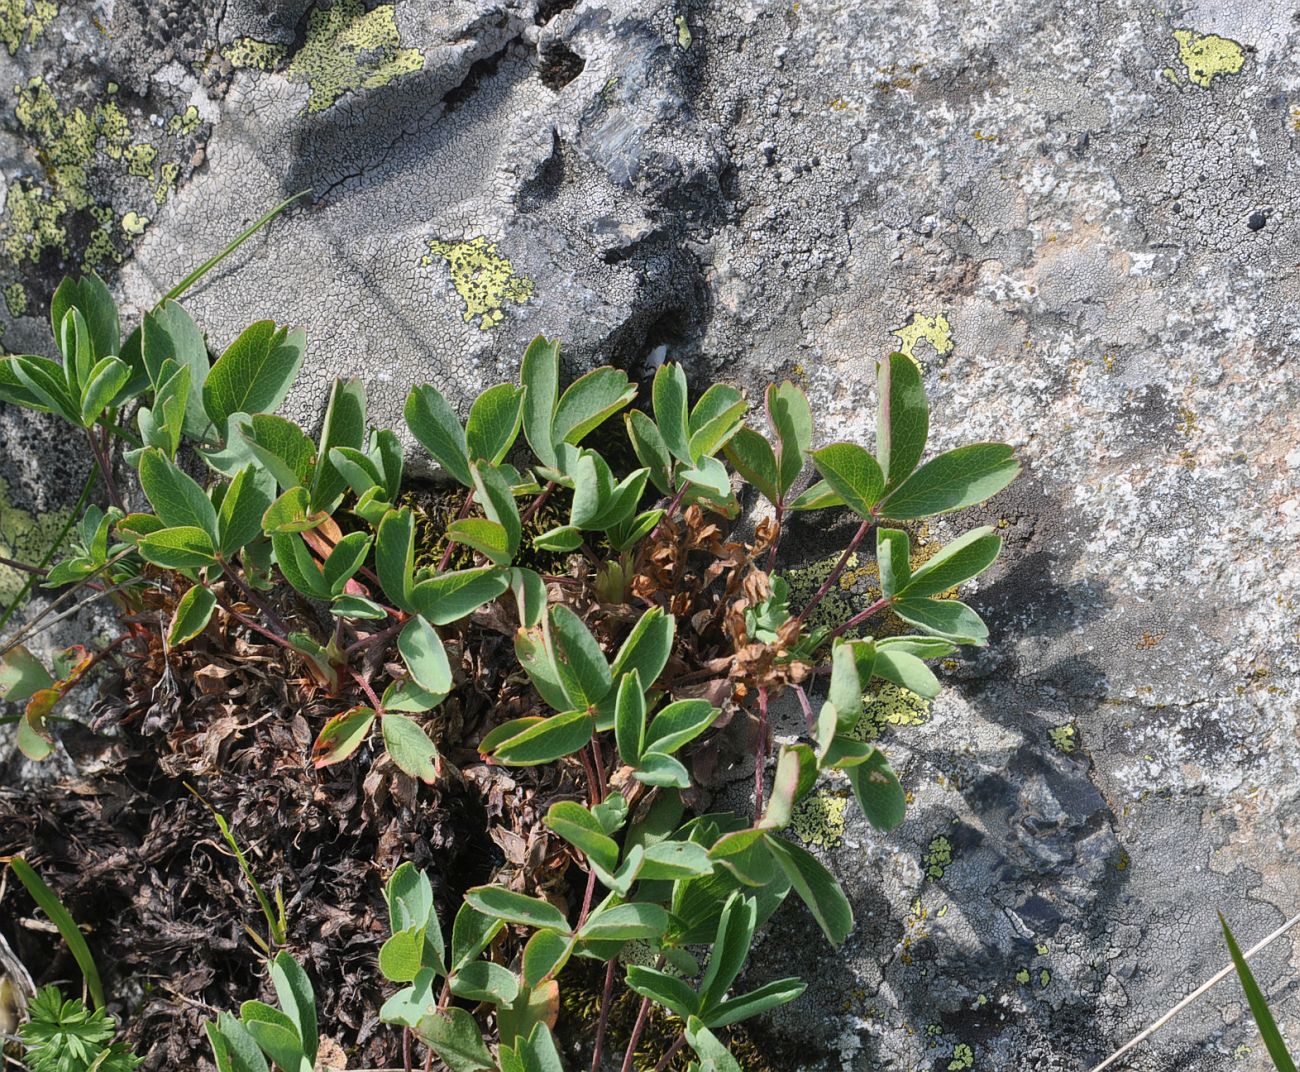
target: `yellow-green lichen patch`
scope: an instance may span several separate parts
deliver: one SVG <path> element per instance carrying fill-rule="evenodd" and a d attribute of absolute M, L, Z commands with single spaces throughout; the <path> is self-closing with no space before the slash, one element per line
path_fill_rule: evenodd
<path fill-rule="evenodd" d="M 147 143 L 130 144 L 123 153 L 123 157 L 128 166 L 128 173 L 134 176 L 153 179 L 153 163 L 157 156 L 157 150 L 154 146 Z"/>
<path fill-rule="evenodd" d="M 222 56 L 236 69 L 253 69 L 265 71 L 273 70 L 282 63 L 287 52 L 286 46 L 257 40 L 250 37 L 243 37 L 222 49 Z"/>
<path fill-rule="evenodd" d="M 31 565 L 39 563 L 62 532 L 69 513 L 68 509 L 28 512 L 17 507 L 11 502 L 7 482 L 0 476 L 0 556 Z M 6 566 L 0 566 L 0 604 L 7 604 L 15 598 L 25 585 L 28 575 Z"/>
<path fill-rule="evenodd" d="M 1172 32 L 1179 47 L 1179 59 L 1186 69 L 1188 80 L 1202 88 L 1209 89 L 1215 78 L 1239 73 L 1244 64 L 1244 49 L 1238 42 L 1213 34 L 1202 35 L 1190 29 L 1179 29 Z"/>
<path fill-rule="evenodd" d="M 8 193 L 4 218 L 0 222 L 0 246 L 6 259 L 15 267 L 26 261 L 35 263 L 47 249 L 67 252 L 67 233 L 62 221 L 68 210 L 66 202 L 31 183 L 19 182 Z"/>
<path fill-rule="evenodd" d="M 24 43 L 29 48 L 58 14 L 58 6 L 55 0 L 0 0 L 0 39 L 12 57 Z"/>
<path fill-rule="evenodd" d="M 847 798 L 830 792 L 818 792 L 805 797 L 795 808 L 791 817 L 791 831 L 807 845 L 830 849 L 842 843 L 845 830 L 845 817 Z"/>
<path fill-rule="evenodd" d="M 3 293 L 6 306 L 10 315 L 15 318 L 25 315 L 28 307 L 28 301 L 26 291 L 22 284 L 16 281 L 5 287 Z"/>
<path fill-rule="evenodd" d="M 972 1068 L 974 1063 L 974 1054 L 971 1046 L 965 1043 L 959 1043 L 954 1047 L 953 1056 L 947 1066 L 948 1072 L 958 1072 L 962 1070 Z"/>
<path fill-rule="evenodd" d="M 110 206 L 92 206 L 89 211 L 97 225 L 92 231 L 87 242 L 84 259 L 92 268 L 99 268 L 109 263 L 118 264 L 123 260 L 123 253 L 117 246 L 114 240 L 114 213 Z"/>
<path fill-rule="evenodd" d="M 915 350 L 918 343 L 923 341 L 929 343 L 938 355 L 945 355 L 953 349 L 954 344 L 949 320 L 945 314 L 939 313 L 931 316 L 916 311 L 905 325 L 890 332 L 900 341 L 898 350 L 919 363 Z"/>
<path fill-rule="evenodd" d="M 1073 753 L 1079 747 L 1074 724 L 1066 724 L 1061 726 L 1049 729 L 1048 734 L 1053 747 L 1065 754 Z"/>
<path fill-rule="evenodd" d="M 505 303 L 525 304 L 533 297 L 534 285 L 530 279 L 516 274 L 510 260 L 497 253 L 497 245 L 481 236 L 463 241 L 444 241 L 433 239 L 428 242 L 430 252 L 421 261 L 422 266 L 429 266 L 435 257 L 442 258 L 447 264 L 453 286 L 465 304 L 463 319 L 468 322 L 478 319 L 480 329 L 486 330 L 503 320 Z"/>
<path fill-rule="evenodd" d="M 865 742 L 873 742 L 880 738 L 888 727 L 896 727 L 921 725 L 929 721 L 931 708 L 930 702 L 912 691 L 889 682 L 877 682 L 875 689 L 864 696 L 864 713 L 850 734 L 854 739 Z"/>
<path fill-rule="evenodd" d="M 932 839 L 922 857 L 922 865 L 927 878 L 937 881 L 943 878 L 947 868 L 953 861 L 953 850 L 951 842 L 946 836 L 939 835 Z"/>
<path fill-rule="evenodd" d="M 200 113 L 195 105 L 189 105 L 183 113 L 173 114 L 168 120 L 166 129 L 169 135 L 180 137 L 185 137 L 193 134 L 197 129 L 201 121 Z"/>
<path fill-rule="evenodd" d="M 306 83 L 310 88 L 307 112 L 318 112 L 330 107 L 345 93 L 384 86 L 401 77 L 423 69 L 424 56 L 417 48 L 402 48 L 393 4 L 383 4 L 367 12 L 361 0 L 336 0 L 329 8 L 316 7 L 309 15 L 305 43 L 290 62 L 287 73 L 291 80 Z"/>
<path fill-rule="evenodd" d="M 693 40 L 693 36 L 685 16 L 679 15 L 674 19 L 677 30 L 677 40 L 679 47 L 683 50 L 689 50 Z"/>
<path fill-rule="evenodd" d="M 1028 968 L 1022 968 L 1015 974 L 1015 981 L 1021 985 L 1028 985 L 1031 977 L 1030 972 Z"/>
<path fill-rule="evenodd" d="M 173 162 L 166 162 L 159 168 L 159 177 L 154 189 L 154 200 L 156 204 L 161 205 L 165 202 L 171 190 L 175 188 L 180 172 L 180 164 Z"/>
<path fill-rule="evenodd" d="M 149 217 L 141 215 L 134 211 L 128 211 L 122 218 L 121 225 L 124 233 L 131 237 L 136 237 L 142 234 L 150 221 Z"/>

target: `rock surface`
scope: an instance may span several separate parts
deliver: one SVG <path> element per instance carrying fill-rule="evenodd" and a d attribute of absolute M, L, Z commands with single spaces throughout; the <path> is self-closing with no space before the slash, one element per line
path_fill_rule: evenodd
<path fill-rule="evenodd" d="M 256 317 L 306 324 L 312 357 L 291 412 L 312 424 L 333 376 L 363 375 L 379 418 L 394 419 L 409 384 L 429 380 L 463 396 L 510 374 L 527 338 L 559 334 L 574 370 L 612 359 L 639 374 L 663 345 L 701 383 L 716 375 L 754 388 L 774 377 L 795 377 L 813 394 L 824 437 L 870 438 L 873 359 L 902 346 L 924 367 L 938 446 L 1002 437 L 1019 447 L 1027 473 L 1006 495 L 934 535 L 986 519 L 1004 525 L 1008 552 L 973 600 L 995 631 L 989 650 L 946 668 L 949 687 L 930 710 L 881 696 L 874 719 L 916 802 L 899 833 L 876 837 L 832 787 L 809 807 L 800 826 L 851 889 L 859 929 L 834 956 L 798 909 L 786 909 L 752 970 L 809 975 L 811 992 L 770 1027 L 789 1068 L 1086 1069 L 1225 963 L 1215 909 L 1250 943 L 1295 912 L 1300 873 L 1297 713 L 1300 447 L 1296 284 L 1300 29 L 1288 4 L 1187 0 L 1164 12 L 1145 3 L 964 4 L 622 0 L 405 0 L 392 4 L 278 2 L 0 1 L 0 321 L 9 350 L 47 346 L 42 310 L 62 267 L 88 255 L 141 307 L 269 206 L 303 188 L 311 195 L 206 282 L 187 303 L 218 348 Z M 1136 1053 L 1130 1069 L 1265 1068 L 1235 985 L 1225 984 Z M 4 538 L 41 520 L 52 461 L 79 487 L 78 459 L 3 412 L 6 453 Z M 1259 973 L 1285 1024 L 1300 1025 L 1290 944 L 1262 956 Z M 807 569 L 834 547 L 806 533 Z"/>

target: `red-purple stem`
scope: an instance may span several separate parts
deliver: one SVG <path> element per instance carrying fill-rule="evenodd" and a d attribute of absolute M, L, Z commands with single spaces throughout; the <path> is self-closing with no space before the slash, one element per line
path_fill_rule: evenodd
<path fill-rule="evenodd" d="M 756 823 L 762 814 L 764 795 L 764 781 L 768 727 L 768 698 L 766 688 L 760 686 L 758 694 L 759 713 L 758 742 L 756 753 L 755 784 L 754 798 L 755 802 L 754 814 Z"/>
<path fill-rule="evenodd" d="M 887 598 L 881 598 L 845 622 L 830 633 L 827 639 L 832 640 L 858 625 L 891 604 L 891 600 Z"/>
<path fill-rule="evenodd" d="M 602 1055 L 604 1041 L 607 1031 L 617 959 L 612 957 L 608 963 L 602 995 L 596 1035 L 591 1066 L 591 1072 L 598 1072 Z"/>
<path fill-rule="evenodd" d="M 686 1043 L 686 1036 L 684 1031 L 679 1035 L 670 1048 L 664 1055 L 656 1065 L 653 1072 L 666 1072 L 673 1059 Z"/>
<path fill-rule="evenodd" d="M 807 617 L 836 583 L 843 572 L 850 558 L 875 523 L 873 519 L 866 519 L 862 523 L 832 571 L 810 601 L 797 616 L 797 620 L 801 623 L 806 621 Z"/>

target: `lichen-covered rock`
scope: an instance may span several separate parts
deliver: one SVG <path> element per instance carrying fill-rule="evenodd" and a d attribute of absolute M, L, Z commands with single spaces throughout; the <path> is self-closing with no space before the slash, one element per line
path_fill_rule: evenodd
<path fill-rule="evenodd" d="M 218 348 L 256 316 L 306 324 L 312 358 L 290 411 L 311 424 L 332 376 L 363 375 L 380 418 L 393 421 L 409 384 L 430 379 L 461 398 L 510 373 L 526 340 L 539 332 L 564 337 L 573 369 L 612 359 L 637 374 L 661 345 L 700 381 L 719 375 L 747 386 L 791 376 L 811 391 L 824 436 L 870 437 L 873 359 L 899 347 L 921 363 L 934 404 L 936 445 L 1004 437 L 1020 448 L 1027 474 L 998 501 L 933 533 L 942 540 L 976 517 L 1003 526 L 1008 553 L 974 599 L 995 631 L 989 650 L 945 667 L 950 687 L 925 715 L 875 725 L 915 798 L 904 828 L 883 839 L 832 794 L 803 817 L 805 833 L 852 890 L 859 929 L 834 957 L 796 907 L 784 910 L 753 971 L 809 974 L 815 986 L 770 1029 L 790 1068 L 1082 1068 L 1099 1059 L 1224 963 L 1216 908 L 1251 942 L 1292 911 L 1300 870 L 1296 835 L 1300 530 L 1296 272 L 1300 31 L 1283 5 L 1207 0 L 1172 8 L 1057 0 L 1042 5 L 628 0 L 431 0 L 65 5 L 39 0 L 0 0 L 0 279 L 5 347 L 44 345 L 42 309 L 60 268 L 85 256 L 111 271 L 125 299 L 141 307 L 264 210 L 304 187 L 312 194 L 202 286 L 190 303 Z M 1129 1068 L 1216 1070 L 1258 1043 L 1229 984 L 1143 1046 Z M 1291 950 L 1281 942 L 1258 969 L 1286 1024 L 1298 1022 L 1295 992 L 1280 986 Z M 800 530 L 805 567 L 834 551 L 831 542 Z"/>

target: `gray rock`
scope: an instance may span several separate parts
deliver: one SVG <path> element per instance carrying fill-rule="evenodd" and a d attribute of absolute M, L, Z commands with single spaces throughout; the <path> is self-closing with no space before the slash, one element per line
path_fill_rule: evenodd
<path fill-rule="evenodd" d="M 1006 525 L 1007 554 L 972 599 L 995 630 L 990 648 L 947 669 L 948 690 L 918 724 L 889 725 L 884 741 L 916 799 L 906 825 L 888 839 L 869 833 L 850 805 L 821 848 L 853 894 L 859 929 L 834 956 L 798 907 L 784 909 L 751 974 L 798 972 L 814 980 L 810 995 L 771 1023 L 771 1044 L 791 1068 L 1087 1068 L 1226 962 L 1215 909 L 1250 943 L 1296 910 L 1298 483 L 1295 267 L 1300 260 L 1293 63 L 1300 32 L 1284 5 L 1201 0 L 1169 14 L 1149 5 L 861 4 L 579 0 L 406 0 L 373 9 L 237 2 L 166 7 L 120 1 L 63 13 L 0 56 L 0 85 L 42 77 L 65 117 L 79 107 L 105 129 L 108 80 L 134 143 L 156 149 L 134 177 L 101 136 L 88 152 L 4 97 L 0 150 L 5 346 L 36 347 L 47 335 L 36 317 L 61 267 L 108 236 L 125 261 L 115 285 L 138 308 L 281 197 L 306 187 L 312 194 L 196 291 L 189 304 L 217 347 L 259 316 L 306 324 L 312 358 L 288 411 L 313 424 L 332 376 L 363 375 L 378 419 L 393 421 L 409 384 L 431 379 L 462 399 L 511 372 L 526 340 L 540 332 L 563 337 L 572 372 L 608 360 L 640 373 L 661 346 L 700 382 L 718 375 L 755 389 L 772 377 L 798 378 L 812 394 L 824 437 L 870 438 L 873 359 L 905 344 L 923 366 L 934 409 L 935 447 L 1002 437 L 1019 447 L 1027 472 L 1007 495 L 934 533 L 947 538 L 977 517 Z M 1226 984 L 1137 1053 L 1132 1069 L 1265 1067 L 1234 984 Z M 1260 977 L 1292 1028 L 1299 1014 L 1285 941 L 1261 958 Z M 51 147 L 80 152 L 88 174 L 67 211 L 38 219 L 73 179 L 51 167 Z M 808 560 L 832 552 L 805 532 Z"/>

